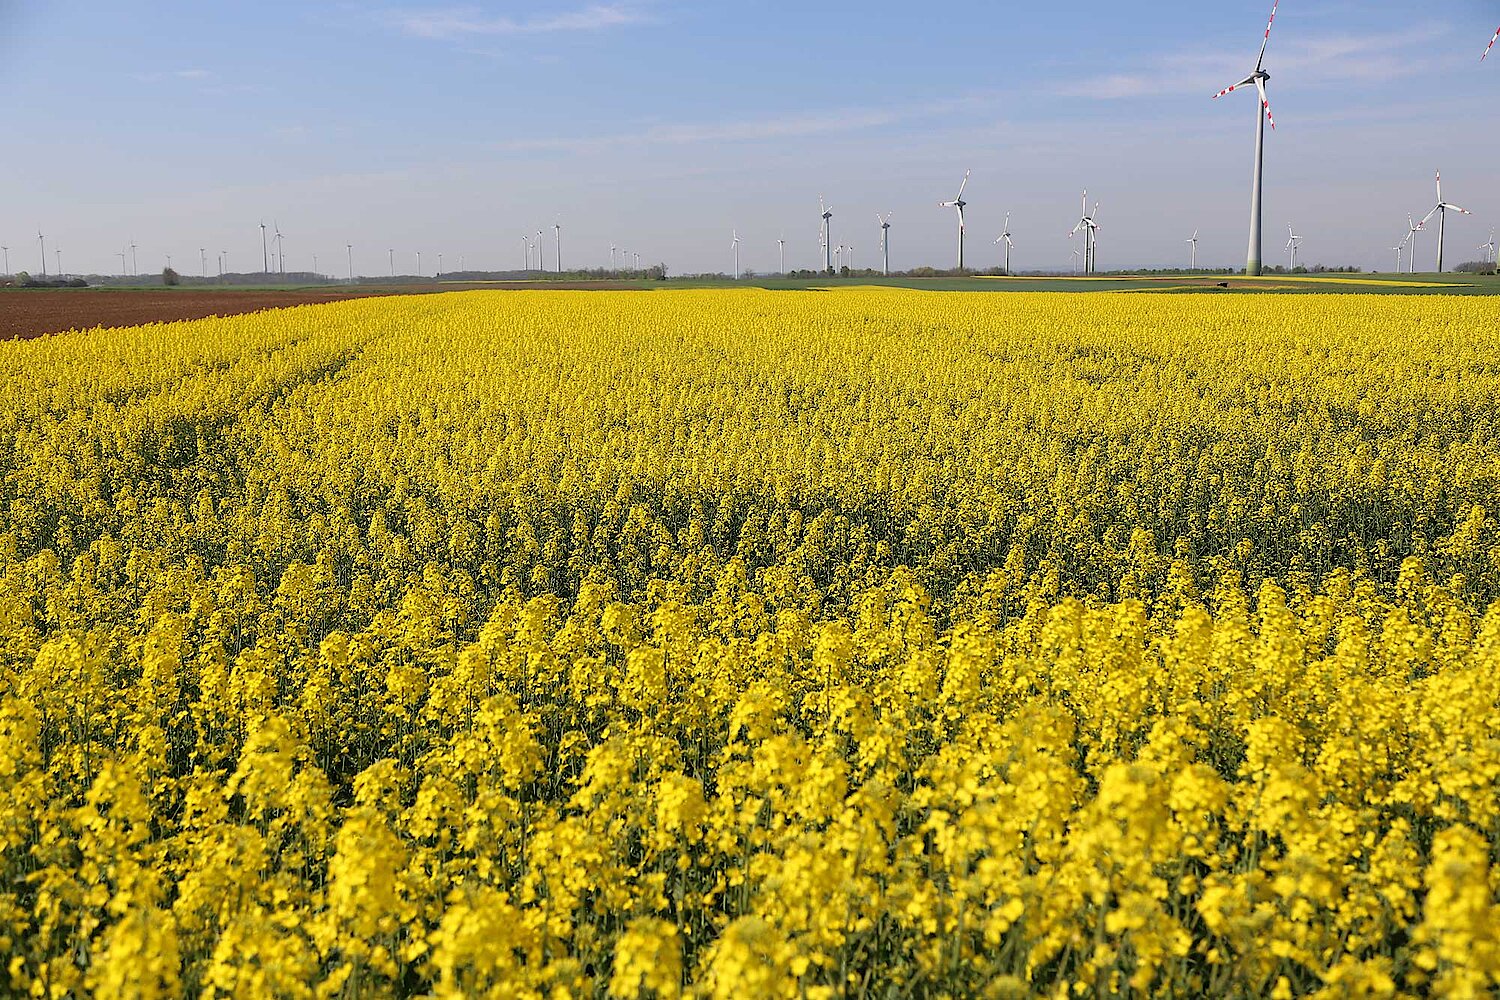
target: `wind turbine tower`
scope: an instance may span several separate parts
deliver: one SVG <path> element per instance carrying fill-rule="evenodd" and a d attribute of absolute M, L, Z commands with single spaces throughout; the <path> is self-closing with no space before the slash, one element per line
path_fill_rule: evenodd
<path fill-rule="evenodd" d="M 267 228 L 262 220 L 259 227 L 261 231 L 263 250 L 263 273 L 269 274 L 269 251 L 267 241 Z"/>
<path fill-rule="evenodd" d="M 1271 75 L 1264 70 L 1265 55 L 1280 0 L 1275 0 L 1254 72 L 1244 80 L 1226 88 L 1215 95 L 1215 100 L 1252 83 L 1256 87 L 1259 97 L 1252 188 L 1251 219 L 1246 270 L 1247 275 L 1259 275 L 1263 272 L 1262 255 L 1262 202 L 1265 126 L 1268 122 L 1274 131 L 1275 126 L 1267 95 L 1267 83 Z"/>
<path fill-rule="evenodd" d="M 561 227 L 559 222 L 554 225 L 555 237 L 555 254 L 556 272 L 562 274 L 561 251 Z"/>
<path fill-rule="evenodd" d="M 1444 270 L 1444 258 L 1446 215 L 1448 211 L 1456 211 L 1465 215 L 1471 215 L 1469 211 L 1458 206 L 1444 201 L 1441 188 L 1441 176 L 1439 171 L 1436 175 L 1436 187 L 1438 203 L 1422 221 L 1423 226 L 1435 213 L 1439 218 L 1439 232 L 1437 258 L 1437 272 L 1441 274 Z"/>
<path fill-rule="evenodd" d="M 1297 253 L 1303 238 L 1295 233 L 1291 223 L 1288 224 L 1289 238 L 1285 248 L 1290 255 L 1290 261 L 1289 270 L 1295 270 L 1296 264 Z"/>
<path fill-rule="evenodd" d="M 786 269 L 785 250 L 786 242 L 784 235 L 777 240 L 780 254 L 780 272 L 783 277 L 786 275 Z"/>
<path fill-rule="evenodd" d="M 1092 275 L 1096 269 L 1097 235 L 1098 227 L 1095 219 L 1099 206 L 1097 201 L 1091 214 L 1088 208 L 1086 189 L 1082 197 L 1082 215 L 1070 234 L 1070 238 L 1082 233 L 1084 237 L 1084 275 Z"/>
<path fill-rule="evenodd" d="M 734 257 L 734 279 L 738 280 L 740 276 L 739 257 L 739 251 L 740 239 L 737 234 L 737 230 L 733 232 L 731 247 Z"/>
<path fill-rule="evenodd" d="M 1196 255 L 1199 239 L 1199 235 L 1196 229 L 1193 236 L 1185 242 L 1191 245 L 1190 267 L 1190 271 L 1196 272 Z"/>
<path fill-rule="evenodd" d="M 890 273 L 889 246 L 889 234 L 891 213 L 887 213 L 883 218 L 877 213 L 877 219 L 880 224 L 881 234 L 881 247 L 883 263 L 883 274 L 888 277 Z"/>
<path fill-rule="evenodd" d="M 968 203 L 963 200 L 963 195 L 970 176 L 970 171 L 966 171 L 958 193 L 954 200 L 939 203 L 939 207 L 955 209 L 957 214 L 958 228 L 958 271 L 964 270 L 965 262 L 964 256 L 966 227 L 964 210 Z"/>
<path fill-rule="evenodd" d="M 822 224 L 822 238 L 825 255 L 825 271 L 830 272 L 834 271 L 833 258 L 833 249 L 831 241 L 831 223 L 832 215 L 831 206 L 826 206 L 820 194 L 820 209 Z"/>
<path fill-rule="evenodd" d="M 45 243 L 45 236 L 39 230 L 38 237 L 40 247 L 41 271 L 43 277 L 47 277 L 47 269 Z"/>
<path fill-rule="evenodd" d="M 999 244 L 1003 242 L 1005 247 L 1005 271 L 1007 276 L 1011 276 L 1011 251 L 1013 247 L 1012 235 L 1009 228 L 1010 213 L 1007 213 L 1004 229 L 1001 235 L 996 239 L 995 243 Z"/>

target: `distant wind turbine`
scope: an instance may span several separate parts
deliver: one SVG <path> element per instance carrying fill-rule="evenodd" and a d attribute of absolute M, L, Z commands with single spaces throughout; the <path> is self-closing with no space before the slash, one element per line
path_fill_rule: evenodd
<path fill-rule="evenodd" d="M 784 277 L 786 274 L 786 270 L 785 251 L 786 241 L 784 235 L 777 241 L 780 253 L 780 272 Z"/>
<path fill-rule="evenodd" d="M 1492 228 L 1488 242 L 1477 247 L 1486 253 L 1484 259 L 1486 263 L 1493 263 L 1495 258 L 1495 252 L 1497 248 L 1495 230 Z"/>
<path fill-rule="evenodd" d="M 884 217 L 877 214 L 877 219 L 880 225 L 881 233 L 881 247 L 883 263 L 883 274 L 888 277 L 890 273 L 889 234 L 891 213 L 887 213 Z"/>
<path fill-rule="evenodd" d="M 832 272 L 834 268 L 832 255 L 833 251 L 831 240 L 831 220 L 833 216 L 830 206 L 826 206 L 820 194 L 820 212 L 822 223 L 821 229 L 823 246 L 825 254 L 825 271 Z"/>
<path fill-rule="evenodd" d="M 43 278 L 47 275 L 47 269 L 45 243 L 45 236 L 39 230 L 38 237 L 40 247 L 41 269 Z"/>
<path fill-rule="evenodd" d="M 1304 237 L 1295 234 L 1293 227 L 1289 222 L 1288 226 L 1289 236 L 1285 249 L 1290 253 L 1290 261 L 1289 270 L 1295 270 L 1297 254 Z"/>
<path fill-rule="evenodd" d="M 200 248 L 200 276 L 206 279 L 206 248 Z"/>
<path fill-rule="evenodd" d="M 536 233 L 536 266 L 539 271 L 545 272 L 544 239 L 544 231 L 539 229 Z"/>
<path fill-rule="evenodd" d="M 346 250 L 348 257 L 348 267 L 349 281 L 352 286 L 354 279 L 352 261 L 352 244 L 346 244 Z"/>
<path fill-rule="evenodd" d="M 1279 3 L 1275 0 L 1254 72 L 1244 80 L 1226 88 L 1214 96 L 1216 100 L 1242 87 L 1254 84 L 1258 92 L 1257 125 L 1252 191 L 1251 221 L 1246 270 L 1247 275 L 1258 275 L 1262 273 L 1262 194 L 1265 126 L 1268 121 L 1274 131 L 1275 126 L 1268 100 L 1266 85 L 1271 75 L 1264 70 L 1265 55 Z"/>
<path fill-rule="evenodd" d="M 1466 215 L 1472 214 L 1467 210 L 1443 200 L 1440 170 L 1436 175 L 1436 186 L 1438 203 L 1423 220 L 1424 225 L 1435 213 L 1439 218 L 1439 230 L 1437 260 L 1437 271 L 1441 274 L 1444 270 L 1444 260 L 1446 213 L 1451 210 Z"/>
<path fill-rule="evenodd" d="M 263 221 L 258 225 L 261 231 L 263 250 L 263 273 L 269 274 L 269 251 L 267 241 L 267 228 Z"/>
<path fill-rule="evenodd" d="M 282 233 L 279 229 L 279 221 L 273 223 L 274 229 L 274 241 L 278 262 L 278 273 L 285 274 L 284 244 L 284 238 Z"/>
<path fill-rule="evenodd" d="M 1402 261 L 1404 249 L 1404 244 L 1399 244 L 1391 249 L 1396 253 L 1396 264 L 1394 273 L 1398 274 L 1402 273 Z"/>
<path fill-rule="evenodd" d="M 388 249 L 389 258 L 390 276 L 394 277 L 395 273 L 394 248 Z"/>
<path fill-rule="evenodd" d="M 139 273 L 137 253 L 138 245 L 132 240 L 129 246 L 131 253 L 131 274 L 135 275 Z"/>
<path fill-rule="evenodd" d="M 4 273 L 8 275 L 10 271 L 8 259 L 9 246 L 0 246 L 0 253 L 3 253 L 4 269 Z M 123 257 L 122 255 L 122 272 L 123 270 Z"/>
<path fill-rule="evenodd" d="M 1071 252 L 1073 271 L 1075 278 L 1078 274 L 1080 251 L 1075 248 Z"/>
<path fill-rule="evenodd" d="M 957 214 L 958 232 L 958 270 L 964 270 L 965 260 L 964 252 L 966 227 L 964 210 L 968 203 L 964 201 L 963 196 L 971 171 L 966 171 L 958 193 L 954 200 L 939 203 L 939 207 L 946 208 L 954 208 Z"/>
<path fill-rule="evenodd" d="M 1011 252 L 1013 248 L 1013 241 L 1009 226 L 1010 214 L 1007 213 L 1003 231 L 995 241 L 997 245 L 1003 242 L 1005 249 L 1005 271 L 1007 276 L 1011 275 Z"/>
<path fill-rule="evenodd" d="M 556 272 L 562 274 L 561 249 L 561 230 L 560 221 L 554 225 L 555 236 Z"/>
<path fill-rule="evenodd" d="M 123 277 L 126 272 L 126 251 L 116 252 L 115 256 L 119 257 L 121 261 L 121 276 Z"/>
<path fill-rule="evenodd" d="M 1196 229 L 1193 236 L 1185 242 L 1191 245 L 1190 267 L 1190 271 L 1196 271 L 1196 255 L 1199 239 L 1198 231 Z"/>
<path fill-rule="evenodd" d="M 1088 208 L 1086 189 L 1082 197 L 1082 215 L 1070 234 L 1070 238 L 1082 233 L 1084 237 L 1084 275 L 1092 275 L 1096 268 L 1097 238 L 1098 227 L 1096 221 L 1099 205 L 1097 200 L 1092 214 Z"/>
<path fill-rule="evenodd" d="M 1406 238 L 1402 241 L 1403 245 L 1410 243 L 1407 255 L 1409 273 L 1415 273 L 1416 245 L 1417 234 L 1423 229 L 1423 223 L 1413 222 L 1413 218 L 1409 213 L 1408 218 L 1408 232 Z"/>
<path fill-rule="evenodd" d="M 733 252 L 734 260 L 734 277 L 737 281 L 740 277 L 739 260 L 739 246 L 741 241 L 735 230 L 732 237 L 731 248 Z"/>

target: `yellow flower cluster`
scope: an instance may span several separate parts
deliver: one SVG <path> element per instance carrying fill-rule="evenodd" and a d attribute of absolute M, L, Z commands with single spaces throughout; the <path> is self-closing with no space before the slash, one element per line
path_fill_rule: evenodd
<path fill-rule="evenodd" d="M 0 345 L 0 994 L 37 997 L 729 997 L 1194 995 L 1485 996 L 1500 990 L 1500 309 L 1487 298 L 1096 296 L 828 292 L 474 293 L 358 302 Z"/>

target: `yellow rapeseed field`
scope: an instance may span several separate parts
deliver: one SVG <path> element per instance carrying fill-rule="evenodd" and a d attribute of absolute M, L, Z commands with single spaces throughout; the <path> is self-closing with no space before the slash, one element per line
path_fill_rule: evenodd
<path fill-rule="evenodd" d="M 1490 299 L 743 291 L 489 292 L 374 300 L 0 344 L 0 994 L 39 997 L 557 997 L 1484 996 L 1500 987 L 1500 303 Z"/>

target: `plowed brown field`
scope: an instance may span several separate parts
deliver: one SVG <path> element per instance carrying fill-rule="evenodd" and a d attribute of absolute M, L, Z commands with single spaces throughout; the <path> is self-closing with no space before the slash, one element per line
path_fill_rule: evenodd
<path fill-rule="evenodd" d="M 103 326 L 112 327 L 250 313 L 269 309 L 394 294 L 422 294 L 482 289 L 518 290 L 530 288 L 583 289 L 612 287 L 608 282 L 520 282 L 512 283 L 332 287 L 294 290 L 181 289 L 177 290 L 51 289 L 0 291 L 0 340 L 33 338 L 41 335 Z"/>

